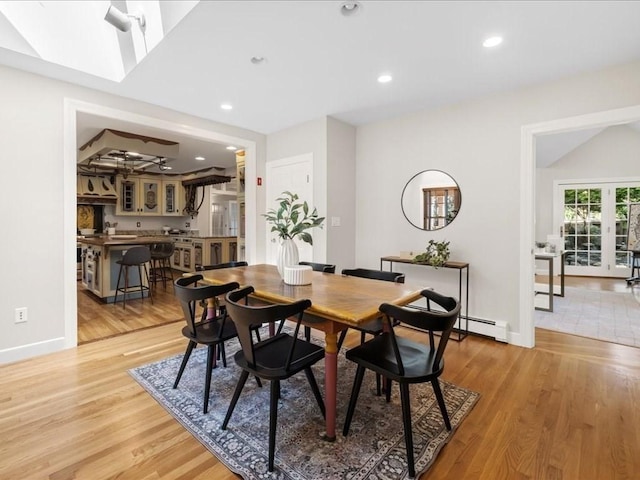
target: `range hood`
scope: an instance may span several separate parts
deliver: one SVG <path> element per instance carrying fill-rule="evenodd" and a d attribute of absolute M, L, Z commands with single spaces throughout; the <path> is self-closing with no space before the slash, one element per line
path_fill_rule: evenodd
<path fill-rule="evenodd" d="M 108 129 L 104 129 L 97 135 L 79 149 L 78 158 L 78 172 L 98 174 L 102 173 L 121 174 L 125 176 L 131 174 L 154 173 L 160 173 L 171 169 L 170 162 L 177 159 L 179 151 L 179 143 L 175 142 L 131 133 Z"/>
<path fill-rule="evenodd" d="M 77 175 L 77 204 L 115 204 L 117 200 L 117 193 L 115 185 L 112 183 L 113 178 L 107 175 Z"/>

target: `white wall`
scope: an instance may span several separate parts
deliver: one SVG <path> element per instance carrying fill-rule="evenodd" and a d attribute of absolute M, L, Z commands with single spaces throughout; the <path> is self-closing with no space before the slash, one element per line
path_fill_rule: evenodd
<path fill-rule="evenodd" d="M 537 168 L 536 173 L 536 238 L 545 241 L 548 234 L 558 234 L 558 229 L 553 220 L 553 212 L 554 182 L 559 180 L 604 179 L 618 179 L 627 177 L 640 178 L 640 132 L 626 125 L 618 125 L 609 127 L 576 148 L 546 168 Z"/>
<path fill-rule="evenodd" d="M 2 242 L 1 257 L 5 278 L 0 305 L 0 364 L 68 347 L 65 323 L 72 310 L 65 301 L 71 293 L 75 296 L 75 231 L 66 233 L 64 225 L 75 225 L 75 205 L 65 190 L 66 183 L 75 186 L 75 173 L 65 165 L 64 139 L 65 135 L 65 98 L 102 105 L 156 119 L 163 119 L 183 126 L 214 131 L 256 142 L 257 164 L 264 163 L 265 136 L 256 133 L 208 121 L 128 99 L 102 93 L 0 66 L 0 140 L 4 173 L 0 178 L 0 195 L 5 208 L 2 218 L 7 234 Z M 14 324 L 14 310 L 18 307 L 28 307 L 28 323 Z M 66 211 L 65 202 L 73 204 Z M 75 199 L 75 189 L 70 196 Z"/>
<path fill-rule="evenodd" d="M 355 233 L 356 229 L 355 206 L 355 176 L 356 128 L 330 117 L 327 120 L 327 216 L 325 228 L 327 232 L 327 251 L 326 262 L 336 264 L 336 273 L 345 268 L 353 268 L 355 264 Z M 333 218 L 339 219 L 340 226 L 331 224 Z"/>
<path fill-rule="evenodd" d="M 520 251 L 519 240 L 521 126 L 560 118 L 640 104 L 640 63 L 634 63 L 435 110 L 425 111 L 358 128 L 356 162 L 356 260 L 360 267 L 378 268 L 380 256 L 397 254 L 402 250 L 421 250 L 430 239 L 451 241 L 452 260 L 470 262 L 470 317 L 507 322 L 511 331 L 510 340 L 518 344 L 519 326 Z M 438 169 L 449 173 L 459 184 L 462 196 L 461 210 L 452 224 L 441 230 L 430 232 L 419 231 L 406 221 L 400 207 L 400 196 L 405 183 L 416 173 L 426 169 Z M 447 294 L 457 295 L 457 275 L 454 271 L 405 265 L 398 269 L 407 273 L 407 282 L 425 286 L 433 286 Z"/>

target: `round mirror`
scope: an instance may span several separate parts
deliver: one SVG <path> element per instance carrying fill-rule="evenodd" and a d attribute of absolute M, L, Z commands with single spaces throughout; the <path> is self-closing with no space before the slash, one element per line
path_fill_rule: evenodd
<path fill-rule="evenodd" d="M 459 187 L 455 180 L 446 173 L 438 170 L 425 170 L 415 175 L 408 181 L 403 190 L 401 201 L 403 213 L 410 223 L 417 228 L 424 230 L 437 230 L 443 228 L 454 220 L 460 210 L 461 200 L 461 195 Z"/>

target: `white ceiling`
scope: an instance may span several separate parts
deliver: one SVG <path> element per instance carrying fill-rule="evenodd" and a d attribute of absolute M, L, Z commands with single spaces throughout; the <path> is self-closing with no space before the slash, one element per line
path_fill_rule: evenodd
<path fill-rule="evenodd" d="M 341 1 L 199 1 L 119 83 L 42 60 L 35 44 L 20 39 L 20 30 L 0 14 L 0 63 L 10 66 L 266 134 L 328 115 L 356 126 L 415 111 L 463 101 L 640 59 L 640 1 L 521 1 L 510 2 L 362 1 L 356 15 L 344 16 L 340 11 Z M 483 38 L 498 34 L 504 37 L 504 43 L 491 51 L 482 47 Z M 394 76 L 390 84 L 378 84 L 376 76 L 387 72 Z M 84 19 L 88 25 L 104 25 L 103 14 Z M 66 47 L 72 57 L 83 42 L 81 38 Z M 77 29 L 62 27 L 56 35 L 73 34 Z M 266 58 L 262 65 L 251 64 L 253 55 Z M 219 108 L 226 101 L 234 106 L 229 112 Z M 117 125 L 102 125 L 96 128 L 125 129 Z M 111 2 L 125 8 L 127 2 Z M 145 132 L 156 137 L 162 132 Z M 31 2 L 51 5 L 57 2 Z"/>

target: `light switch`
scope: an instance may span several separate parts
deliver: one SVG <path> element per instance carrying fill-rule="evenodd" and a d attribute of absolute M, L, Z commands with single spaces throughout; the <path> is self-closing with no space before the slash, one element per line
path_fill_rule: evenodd
<path fill-rule="evenodd" d="M 340 226 L 340 217 L 331 217 L 331 225 L 332 227 L 336 227 Z"/>

